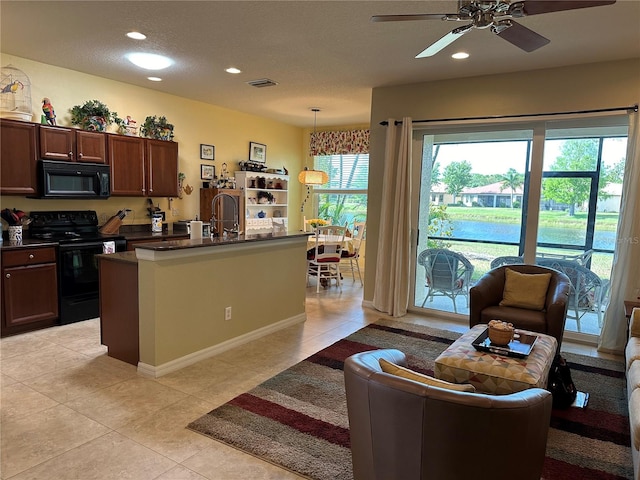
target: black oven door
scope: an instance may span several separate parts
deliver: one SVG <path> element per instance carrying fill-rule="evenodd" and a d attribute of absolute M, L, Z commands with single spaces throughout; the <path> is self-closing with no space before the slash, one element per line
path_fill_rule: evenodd
<path fill-rule="evenodd" d="M 59 246 L 59 278 L 60 300 L 60 324 L 66 324 L 98 317 L 99 313 L 99 283 L 98 260 L 96 255 L 103 253 L 103 241 L 92 241 L 63 244 Z M 126 242 L 122 240 L 116 240 L 116 251 L 123 251 L 126 247 Z"/>

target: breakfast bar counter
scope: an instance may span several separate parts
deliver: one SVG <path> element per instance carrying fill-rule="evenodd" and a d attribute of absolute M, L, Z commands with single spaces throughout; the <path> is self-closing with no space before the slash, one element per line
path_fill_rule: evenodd
<path fill-rule="evenodd" d="M 131 252 L 100 255 L 101 272 L 107 272 L 106 263 L 112 268 L 121 268 L 128 276 L 135 275 L 136 296 L 128 295 L 119 289 L 131 290 L 130 285 L 117 271 L 111 271 L 111 283 L 101 277 L 101 317 L 103 336 L 109 325 L 124 314 L 122 306 L 113 306 L 121 298 L 135 298 L 137 319 L 129 318 L 129 323 L 137 320 L 139 355 L 137 366 L 140 373 L 158 377 L 233 347 L 305 320 L 306 262 L 307 233 L 288 233 L 249 235 L 233 238 L 205 238 L 136 244 L 135 259 Z M 104 342 L 108 347 L 111 356 L 112 346 Z M 110 309 L 118 315 L 108 315 Z"/>

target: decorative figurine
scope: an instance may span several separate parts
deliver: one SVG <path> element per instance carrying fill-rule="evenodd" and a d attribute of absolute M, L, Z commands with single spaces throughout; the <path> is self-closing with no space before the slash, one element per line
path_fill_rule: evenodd
<path fill-rule="evenodd" d="M 45 97 L 42 101 L 43 104 L 42 107 L 46 120 L 50 125 L 56 125 L 56 117 L 54 109 L 51 103 L 49 98 Z"/>

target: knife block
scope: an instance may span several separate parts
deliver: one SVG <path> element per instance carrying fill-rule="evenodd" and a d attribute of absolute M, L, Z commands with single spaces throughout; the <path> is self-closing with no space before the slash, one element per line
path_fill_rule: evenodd
<path fill-rule="evenodd" d="M 119 229 L 122 224 L 122 219 L 117 215 L 113 215 L 99 230 L 99 232 L 105 234 L 119 234 Z"/>

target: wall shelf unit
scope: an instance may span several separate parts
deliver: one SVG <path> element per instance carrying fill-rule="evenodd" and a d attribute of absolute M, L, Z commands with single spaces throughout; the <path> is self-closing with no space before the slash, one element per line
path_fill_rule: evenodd
<path fill-rule="evenodd" d="M 285 175 L 262 172 L 242 171 L 235 171 L 236 186 L 244 192 L 245 230 L 247 234 L 271 232 L 274 222 L 283 223 L 288 227 L 288 192 L 289 176 Z"/>

